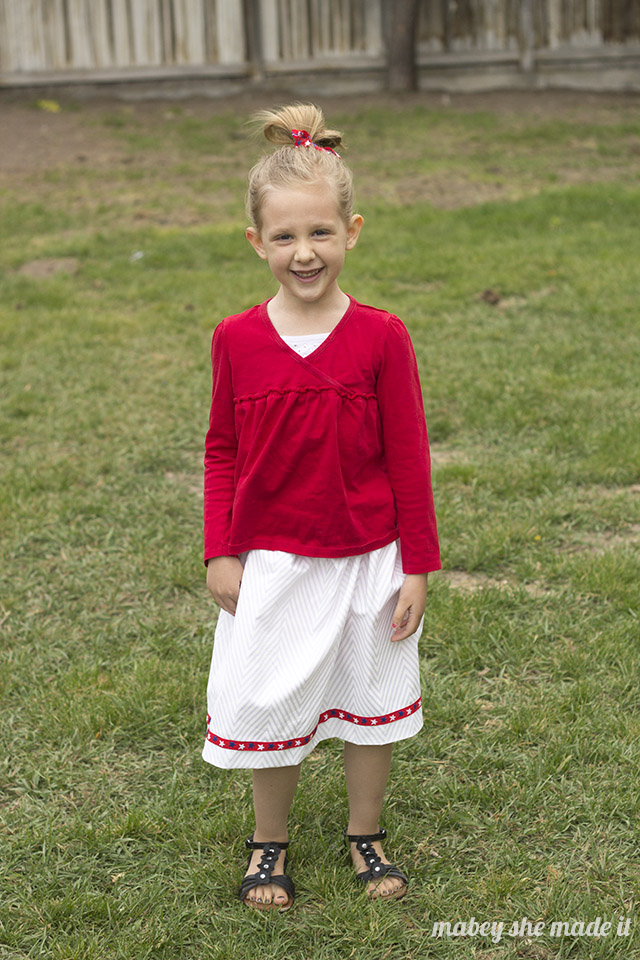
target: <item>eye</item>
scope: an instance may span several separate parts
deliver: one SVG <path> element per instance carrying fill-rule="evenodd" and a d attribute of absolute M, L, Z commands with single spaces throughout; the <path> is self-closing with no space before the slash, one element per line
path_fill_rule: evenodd
<path fill-rule="evenodd" d="M 287 241 L 293 238 L 291 236 L 290 234 L 283 233 L 275 236 L 274 239 L 276 241 Z"/>
<path fill-rule="evenodd" d="M 330 233 L 330 231 L 326 228 L 319 228 L 313 232 L 315 233 L 313 234 L 322 236 L 331 234 Z"/>

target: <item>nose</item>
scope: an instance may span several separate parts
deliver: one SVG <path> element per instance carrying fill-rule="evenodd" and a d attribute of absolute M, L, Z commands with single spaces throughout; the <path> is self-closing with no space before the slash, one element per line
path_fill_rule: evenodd
<path fill-rule="evenodd" d="M 296 246 L 295 259 L 298 263 L 305 264 L 311 262 L 315 257 L 315 253 L 312 244 L 308 238 L 300 238 Z"/>

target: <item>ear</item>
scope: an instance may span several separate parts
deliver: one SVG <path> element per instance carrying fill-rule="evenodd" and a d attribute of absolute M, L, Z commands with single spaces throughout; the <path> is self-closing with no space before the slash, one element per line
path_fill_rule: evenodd
<path fill-rule="evenodd" d="M 350 250 L 354 248 L 358 240 L 364 221 L 363 217 L 358 214 L 354 214 L 347 229 L 346 249 Z"/>
<path fill-rule="evenodd" d="M 261 259 L 266 260 L 267 256 L 260 233 L 256 227 L 250 227 L 245 230 L 245 235 L 251 245 Z"/>

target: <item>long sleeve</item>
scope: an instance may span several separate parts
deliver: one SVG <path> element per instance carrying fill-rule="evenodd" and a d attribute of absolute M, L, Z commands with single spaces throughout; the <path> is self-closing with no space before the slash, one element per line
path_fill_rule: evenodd
<path fill-rule="evenodd" d="M 404 574 L 413 574 L 430 572 L 441 568 L 441 563 L 431 482 L 430 459 L 427 431 L 419 374 L 414 349 L 407 329 L 397 317 L 391 316 L 388 320 L 381 364 L 376 387 L 382 427 L 385 458 L 396 507 Z"/>
<path fill-rule="evenodd" d="M 234 491 L 237 442 L 234 419 L 233 393 L 231 371 L 223 321 L 216 328 L 213 335 L 211 349 L 212 373 L 212 396 L 208 429 L 205 440 L 204 473 L 204 561 L 216 556 L 233 555 L 229 548 Z"/>

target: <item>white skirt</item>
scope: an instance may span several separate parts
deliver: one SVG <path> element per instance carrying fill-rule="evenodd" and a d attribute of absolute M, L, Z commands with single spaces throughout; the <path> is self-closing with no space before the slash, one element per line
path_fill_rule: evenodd
<path fill-rule="evenodd" d="M 222 768 L 263 768 L 299 764 L 320 741 L 333 737 L 358 744 L 384 744 L 414 736 L 422 726 L 418 647 L 424 616 L 414 634 L 401 641 L 391 642 L 392 620 L 404 577 L 399 540 L 371 552 L 343 558 L 315 558 L 258 548 L 239 555 L 244 568 L 235 617 L 221 609 L 217 625 L 207 692 L 208 714 L 203 760 Z"/>

